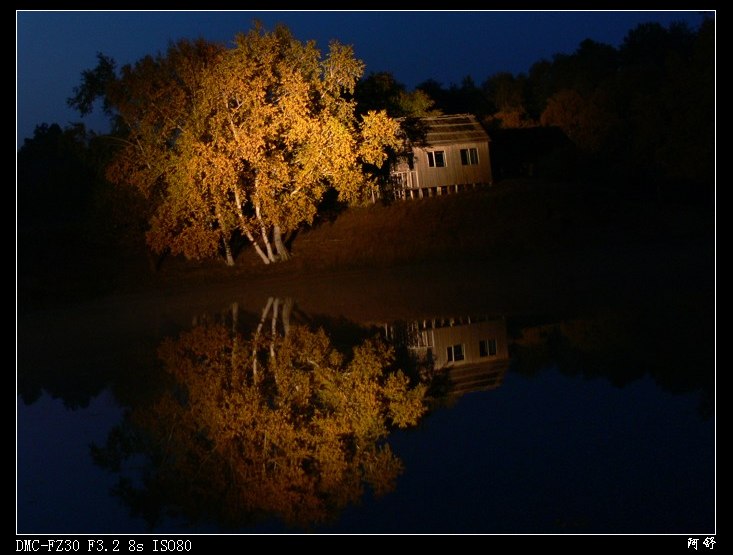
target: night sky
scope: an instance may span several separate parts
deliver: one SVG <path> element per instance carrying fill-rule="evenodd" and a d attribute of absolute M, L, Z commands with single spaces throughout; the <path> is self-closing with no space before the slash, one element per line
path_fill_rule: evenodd
<path fill-rule="evenodd" d="M 96 53 L 101 52 L 114 58 L 119 66 L 164 50 L 172 40 L 200 37 L 229 44 L 238 32 L 248 31 L 254 19 L 259 19 L 271 30 L 278 21 L 286 24 L 300 40 L 314 40 L 324 52 L 330 39 L 353 45 L 356 57 L 366 62 L 366 72 L 388 71 L 409 88 L 431 78 L 447 86 L 470 75 L 478 85 L 498 71 L 527 72 L 533 63 L 556 53 L 572 53 L 585 38 L 619 46 L 628 31 L 640 23 L 654 21 L 666 26 L 675 21 L 685 21 L 695 29 L 704 18 L 699 11 L 591 11 L 440 12 L 436 11 L 292 11 L 226 12 L 132 11 L 120 12 L 62 11 L 56 12 L 16 11 L 17 145 L 21 145 L 39 123 L 57 123 L 65 125 L 81 118 L 65 105 L 83 70 L 96 66 Z M 97 113 L 82 120 L 95 130 L 104 130 L 104 119 Z"/>

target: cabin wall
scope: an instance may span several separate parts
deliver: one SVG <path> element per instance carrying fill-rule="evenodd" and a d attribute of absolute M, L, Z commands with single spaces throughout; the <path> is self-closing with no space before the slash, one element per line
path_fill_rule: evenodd
<path fill-rule="evenodd" d="M 419 187 L 437 187 L 453 185 L 480 184 L 489 184 L 491 180 L 491 173 L 489 157 L 488 143 L 464 143 L 451 145 L 443 145 L 426 148 L 414 148 L 414 166 L 418 173 L 418 179 Z M 461 165 L 460 149 L 476 148 L 478 155 L 478 165 Z M 428 151 L 443 151 L 445 155 L 445 167 L 430 167 L 428 161 Z"/>
<path fill-rule="evenodd" d="M 493 320 L 467 324 L 441 327 L 427 331 L 432 334 L 432 347 L 436 367 L 440 368 L 449 365 L 454 366 L 509 359 L 508 345 L 505 320 Z M 496 354 L 481 356 L 479 342 L 483 340 L 496 340 Z M 464 358 L 462 361 L 448 361 L 448 348 L 456 345 L 461 345 Z"/>
<path fill-rule="evenodd" d="M 488 142 L 466 142 L 463 143 L 440 145 L 423 148 L 418 146 L 413 149 L 413 165 L 411 173 L 407 162 L 402 162 L 393 170 L 397 172 L 403 172 L 397 189 L 412 189 L 407 191 L 406 197 L 421 197 L 445 194 L 492 183 L 492 176 Z M 477 164 L 462 164 L 460 150 L 475 148 L 478 155 Z M 428 151 L 443 151 L 446 164 L 442 167 L 429 165 Z"/>

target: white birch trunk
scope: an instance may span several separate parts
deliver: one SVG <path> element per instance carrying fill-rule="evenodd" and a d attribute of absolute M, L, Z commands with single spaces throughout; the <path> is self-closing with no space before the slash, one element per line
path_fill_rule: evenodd
<path fill-rule="evenodd" d="M 284 261 L 290 259 L 290 254 L 283 242 L 282 238 L 282 234 L 279 226 L 276 224 L 273 228 L 273 241 L 275 245 L 280 260 Z"/>
<path fill-rule="evenodd" d="M 262 330 L 263 326 L 273 302 L 273 298 L 270 297 L 263 311 L 257 328 L 253 339 L 252 358 L 252 363 L 253 377 L 256 381 L 257 377 L 257 354 L 258 340 Z"/>
<path fill-rule="evenodd" d="M 242 231 L 253 246 L 258 255 L 265 264 L 270 264 L 270 260 L 262 250 L 246 223 L 246 220 L 243 213 L 241 199 L 236 186 L 234 190 L 235 194 L 235 199 L 237 206 L 237 211 L 240 222 L 240 226 Z"/>

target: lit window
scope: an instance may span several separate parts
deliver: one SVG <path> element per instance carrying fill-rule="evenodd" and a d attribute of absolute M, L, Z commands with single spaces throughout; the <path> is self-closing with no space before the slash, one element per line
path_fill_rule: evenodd
<path fill-rule="evenodd" d="M 462 344 L 455 344 L 457 345 L 447 346 L 447 355 L 448 361 L 459 361 L 464 360 L 464 350 Z"/>
<path fill-rule="evenodd" d="M 469 148 L 467 149 L 461 149 L 460 152 L 461 161 L 462 165 L 478 165 L 478 154 L 476 148 Z"/>
<path fill-rule="evenodd" d="M 429 167 L 445 167 L 445 155 L 444 151 L 428 151 L 427 154 Z"/>

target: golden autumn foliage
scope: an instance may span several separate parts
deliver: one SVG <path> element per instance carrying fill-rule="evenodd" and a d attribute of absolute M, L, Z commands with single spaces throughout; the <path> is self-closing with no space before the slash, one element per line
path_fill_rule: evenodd
<path fill-rule="evenodd" d="M 153 405 L 132 411 L 131 422 L 149 438 L 156 469 L 148 487 L 167 494 L 166 502 L 192 517 L 214 517 L 231 526 L 239 526 L 261 518 L 277 518 L 292 526 L 305 529 L 334 519 L 345 506 L 359 502 L 368 487 L 377 496 L 392 490 L 403 466 L 385 441 L 391 428 L 414 426 L 425 412 L 425 386 L 412 386 L 402 372 L 387 371 L 394 360 L 392 350 L 377 338 L 356 346 L 348 358 L 334 349 L 323 330 L 312 331 L 301 325 L 286 326 L 286 334 L 259 329 L 249 338 L 226 321 L 200 325 L 174 339 L 164 340 L 158 354 L 173 383 Z M 273 308 L 273 330 L 278 301 Z"/>
<path fill-rule="evenodd" d="M 164 55 L 148 56 L 114 76 L 105 90 L 105 103 L 115 111 L 125 133 L 124 146 L 107 171 L 111 181 L 136 187 L 156 206 L 146 239 L 153 251 L 181 254 L 192 260 L 216 256 L 223 251 L 228 264 L 234 263 L 230 241 L 236 236 L 248 239 L 265 264 L 290 257 L 282 238 L 313 219 L 325 191 L 334 187 L 344 201 L 357 202 L 367 198 L 377 185 L 362 169 L 365 164 L 380 167 L 386 160 L 386 147 L 397 147 L 398 124 L 381 110 L 356 118 L 354 101 L 349 99 L 365 65 L 354 57 L 351 47 L 332 42 L 325 57 L 312 42 L 300 43 L 284 25 L 267 32 L 258 24 L 247 33 L 238 35 L 231 49 L 200 40 L 193 42 L 184 40 L 172 45 Z"/>

